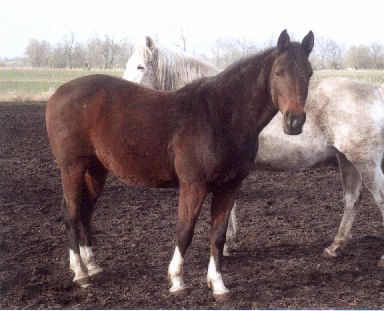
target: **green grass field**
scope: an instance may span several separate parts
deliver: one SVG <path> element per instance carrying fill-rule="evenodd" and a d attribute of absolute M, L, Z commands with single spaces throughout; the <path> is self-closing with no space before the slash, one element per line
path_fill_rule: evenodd
<path fill-rule="evenodd" d="M 94 70 L 90 71 L 78 69 L 74 69 L 70 70 L 66 69 L 3 69 L 0 69 L 0 101 L 15 102 L 40 101 L 46 101 L 58 86 L 72 79 L 83 76 L 96 73 L 103 73 L 116 76 L 122 76 L 124 70 Z M 384 70 L 325 70 L 315 72 L 312 79 L 317 80 L 327 77 L 335 77 L 337 76 L 360 80 L 379 85 L 384 85 Z"/>
<path fill-rule="evenodd" d="M 44 101 L 48 99 L 51 94 L 55 91 L 58 86 L 72 79 L 79 77 L 97 73 L 102 73 L 117 76 L 122 76 L 124 70 L 94 70 L 90 71 L 78 69 L 66 70 L 68 69 L 0 69 L 0 101 L 18 102 L 31 101 Z"/>

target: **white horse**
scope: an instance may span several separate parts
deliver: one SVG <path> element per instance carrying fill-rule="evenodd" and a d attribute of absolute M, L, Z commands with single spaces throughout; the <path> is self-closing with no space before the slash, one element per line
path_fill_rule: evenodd
<path fill-rule="evenodd" d="M 162 90 L 177 90 L 191 81 L 204 76 L 216 75 L 220 71 L 211 65 L 192 57 L 163 48 L 157 47 L 152 39 L 148 35 L 145 39 L 145 44 L 140 44 L 136 45 L 133 52 L 126 65 L 126 69 L 123 75 L 124 79 L 138 83 L 151 88 Z"/>
<path fill-rule="evenodd" d="M 285 135 L 281 131 L 281 113 L 274 118 L 259 135 L 259 149 L 257 154 L 256 163 L 266 164 L 275 169 L 296 169 L 309 167 L 334 156 L 338 159 L 344 194 L 344 212 L 338 232 L 332 244 L 324 250 L 324 256 L 329 257 L 336 257 L 347 244 L 351 236 L 351 229 L 362 194 L 363 185 L 370 191 L 384 218 L 384 176 L 382 168 L 382 162 L 384 154 L 384 89 L 365 83 L 339 78 L 331 78 L 311 83 L 306 105 L 307 119 L 302 135 L 294 136 Z M 197 60 L 157 48 L 151 39 L 147 37 L 145 45 L 139 46 L 129 60 L 123 77 L 130 80 L 155 88 L 165 90 L 174 90 L 197 78 L 218 73 L 217 69 Z M 235 206 L 232 211 L 228 227 L 227 236 L 229 242 L 233 239 L 236 233 Z M 384 254 L 379 261 L 379 266 L 384 267 Z M 160 60 L 164 56 L 168 62 Z M 228 248 L 224 250 L 228 255 Z M 168 52 L 168 56 L 163 55 Z"/>

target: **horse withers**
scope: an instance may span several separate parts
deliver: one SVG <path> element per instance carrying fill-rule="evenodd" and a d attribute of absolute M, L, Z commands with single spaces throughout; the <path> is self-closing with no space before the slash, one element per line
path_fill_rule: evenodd
<path fill-rule="evenodd" d="M 95 204 L 103 188 L 108 170 L 129 184 L 146 187 L 180 187 L 178 214 L 176 246 L 168 271 L 172 293 L 185 289 L 182 273 L 184 257 L 191 242 L 195 225 L 203 202 L 208 193 L 212 193 L 210 255 L 207 277 L 208 284 L 216 298 L 223 298 L 229 292 L 222 279 L 221 262 L 229 214 L 243 179 L 247 176 L 253 164 L 257 149 L 257 136 L 279 110 L 283 113 L 283 130 L 289 134 L 299 134 L 305 121 L 304 107 L 312 71 L 308 58 L 313 47 L 314 37 L 311 31 L 300 43 L 291 42 L 288 33 L 284 30 L 279 37 L 277 46 L 237 62 L 216 76 L 198 80 L 174 92 L 165 92 L 149 89 L 121 79 L 104 75 L 92 75 L 73 80 L 59 87 L 49 100 L 46 111 L 46 122 L 50 143 L 61 173 L 63 189 L 65 216 L 70 252 L 70 268 L 75 272 L 74 281 L 86 286 L 89 276 L 101 270 L 96 263 L 92 249 L 91 219 Z"/>

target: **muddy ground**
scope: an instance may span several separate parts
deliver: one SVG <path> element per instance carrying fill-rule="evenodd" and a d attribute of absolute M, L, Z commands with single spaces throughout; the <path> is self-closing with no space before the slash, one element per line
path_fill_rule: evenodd
<path fill-rule="evenodd" d="M 44 126 L 44 104 L 8 104 L 2 103 L 0 110 L 0 308 L 32 308 L 153 309 L 270 308 L 384 308 L 384 271 L 375 265 L 384 251 L 383 229 L 379 212 L 366 190 L 354 227 L 353 238 L 341 257 L 331 260 L 322 257 L 322 250 L 330 244 L 337 230 L 342 214 L 342 190 L 337 167 L 331 164 L 323 164 L 314 168 L 291 172 L 256 171 L 251 174 L 244 183 L 238 202 L 240 228 L 234 254 L 224 261 L 223 271 L 226 284 L 233 294 L 230 301 L 220 303 L 214 301 L 205 281 L 209 255 L 208 243 L 209 213 L 208 203 L 204 207 L 196 229 L 194 240 L 186 258 L 185 278 L 190 290 L 176 297 L 168 292 L 167 267 L 173 251 L 177 203 L 177 190 L 141 189 L 125 185 L 110 176 L 93 221 L 97 243 L 95 252 L 104 272 L 95 278 L 91 287 L 84 289 L 72 286 L 64 226 L 59 206 L 61 195 L 59 172 L 52 159 Z"/>

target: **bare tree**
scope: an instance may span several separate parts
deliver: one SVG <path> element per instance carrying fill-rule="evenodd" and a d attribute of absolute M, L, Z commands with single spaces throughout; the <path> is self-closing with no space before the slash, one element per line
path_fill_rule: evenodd
<path fill-rule="evenodd" d="M 347 51 L 346 59 L 346 63 L 351 67 L 355 68 L 356 69 L 367 69 L 371 67 L 372 60 L 371 59 L 370 50 L 368 46 L 364 45 L 360 45 L 358 46 L 351 46 Z"/>
<path fill-rule="evenodd" d="M 328 38 L 320 37 L 316 39 L 315 49 L 311 56 L 311 60 L 315 68 L 320 69 L 338 69 L 342 68 L 343 64 L 344 54 L 345 48 L 337 43 L 335 40 Z"/>
<path fill-rule="evenodd" d="M 187 37 L 185 29 L 181 27 L 179 31 L 179 36 L 181 44 L 181 46 L 180 46 L 183 52 L 186 52 L 187 51 L 187 47 L 188 35 Z"/>
<path fill-rule="evenodd" d="M 258 51 L 259 49 L 256 44 L 252 41 L 246 39 L 242 39 L 232 38 L 220 38 L 215 41 L 211 49 L 214 55 L 214 62 L 217 67 L 222 68 L 226 67 L 231 63 L 245 56 L 249 55 Z"/>
<path fill-rule="evenodd" d="M 117 68 L 124 68 L 127 62 L 127 61 L 132 54 L 133 52 L 133 46 L 128 39 L 124 39 L 119 42 L 118 47 L 116 50 L 114 60 L 115 64 L 113 65 Z"/>
<path fill-rule="evenodd" d="M 42 40 L 43 41 L 40 41 L 36 39 L 31 39 L 28 44 L 26 50 L 25 54 L 26 54 L 29 65 L 33 66 L 34 67 L 48 67 L 51 52 L 51 48 L 50 44 L 46 41 Z"/>
<path fill-rule="evenodd" d="M 76 43 L 72 51 L 71 62 L 72 66 L 75 68 L 86 68 L 87 66 L 86 53 L 85 49 L 83 45 L 79 43 Z"/>
<path fill-rule="evenodd" d="M 56 45 L 56 46 L 52 51 L 51 57 L 50 60 L 50 66 L 54 67 L 55 68 L 65 68 L 66 66 L 65 50 L 64 49 L 61 43 L 60 43 Z"/>
<path fill-rule="evenodd" d="M 73 49 L 74 47 L 75 40 L 75 36 L 73 32 L 72 32 L 68 35 L 64 36 L 62 43 L 62 45 L 64 52 L 64 56 L 66 60 L 66 67 L 68 68 L 72 68 Z"/>
<path fill-rule="evenodd" d="M 132 47 L 129 45 L 127 40 L 124 40 L 119 43 L 115 41 L 113 37 L 106 35 L 102 38 L 96 35 L 95 37 L 88 41 L 86 51 L 87 49 L 87 61 L 90 66 L 99 68 L 108 69 L 115 68 L 118 62 L 123 67 L 127 61 L 128 57 L 132 52 Z M 123 62 L 122 58 L 125 58 Z M 121 63 L 124 62 L 124 65 Z"/>
<path fill-rule="evenodd" d="M 384 67 L 384 46 L 377 42 L 375 42 L 370 45 L 370 50 L 372 63 L 372 67 L 376 69 L 383 69 Z"/>

